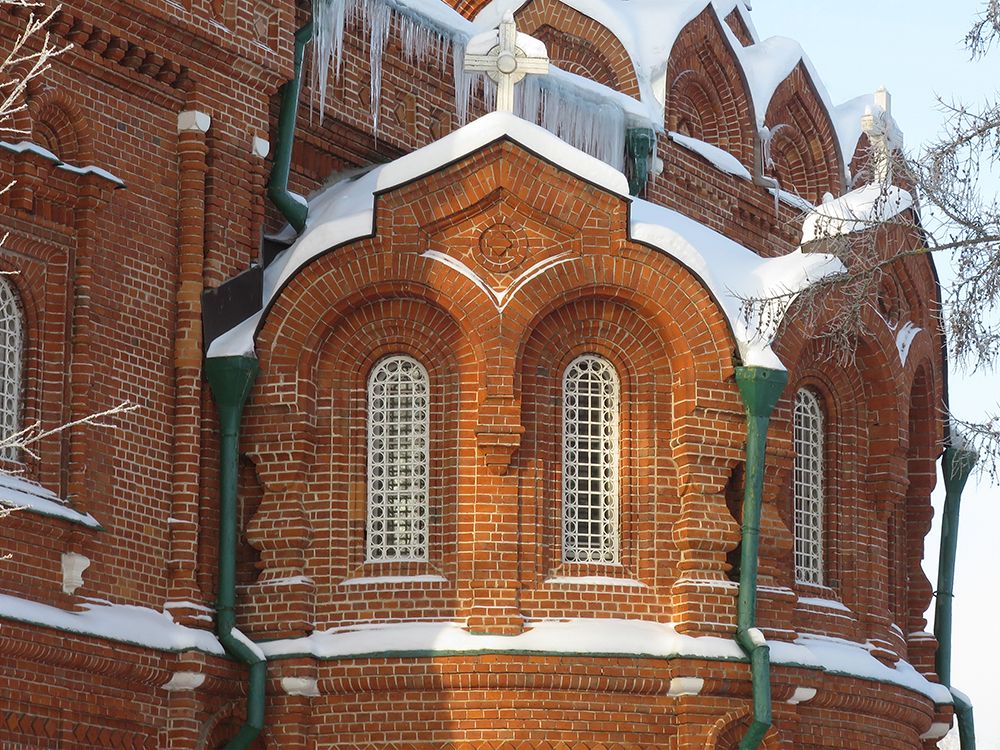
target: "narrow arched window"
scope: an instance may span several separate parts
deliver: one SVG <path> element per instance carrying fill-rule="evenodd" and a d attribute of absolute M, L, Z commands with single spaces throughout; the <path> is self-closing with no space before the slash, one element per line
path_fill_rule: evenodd
<path fill-rule="evenodd" d="M 796 580 L 805 583 L 824 584 L 824 556 L 823 552 L 824 520 L 824 446 L 825 440 L 823 408 L 819 396 L 809 389 L 799 389 L 796 395 L 794 413 L 794 533 Z"/>
<path fill-rule="evenodd" d="M 563 560 L 575 562 L 619 563 L 619 425 L 620 397 L 619 378 L 612 364 L 600 356 L 587 354 L 574 359 L 566 369 L 563 379 L 563 477 L 562 514 Z"/>
<path fill-rule="evenodd" d="M 10 443 L 21 428 L 21 404 L 24 336 L 24 323 L 21 308 L 14 286 L 4 277 L 0 275 L 0 458 L 8 460 L 19 460 L 19 449 Z"/>
<path fill-rule="evenodd" d="M 426 369 L 410 356 L 398 355 L 385 358 L 376 364 L 368 378 L 368 450 L 367 557 L 370 562 L 409 561 L 424 561 L 428 559 L 429 380 Z"/>

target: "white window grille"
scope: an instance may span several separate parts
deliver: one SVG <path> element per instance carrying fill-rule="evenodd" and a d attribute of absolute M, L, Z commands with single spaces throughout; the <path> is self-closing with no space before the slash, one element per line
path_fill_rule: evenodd
<path fill-rule="evenodd" d="M 9 280 L 0 275 L 0 458 L 13 461 L 19 459 L 19 451 L 14 445 L 5 445 L 21 428 L 21 402 L 24 336 L 23 316 L 16 292 Z"/>
<path fill-rule="evenodd" d="M 824 444 L 825 440 L 823 411 L 820 398 L 810 390 L 801 388 L 796 395 L 794 411 L 794 534 L 796 581 L 823 585 L 824 574 L 823 533 L 824 523 Z"/>
<path fill-rule="evenodd" d="M 587 354 L 574 359 L 565 371 L 563 379 L 563 469 L 562 526 L 563 560 L 575 562 L 619 563 L 619 425 L 620 397 L 619 378 L 612 364 L 600 356 Z"/>
<path fill-rule="evenodd" d="M 424 367 L 411 357 L 398 355 L 383 359 L 373 368 L 368 381 L 368 464 L 367 561 L 427 561 L 428 555 L 429 378 Z"/>

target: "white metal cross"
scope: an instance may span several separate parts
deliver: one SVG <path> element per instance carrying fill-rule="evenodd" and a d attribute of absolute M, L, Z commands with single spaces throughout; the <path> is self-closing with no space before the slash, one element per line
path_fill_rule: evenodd
<path fill-rule="evenodd" d="M 513 14 L 508 10 L 498 29 L 474 37 L 469 44 L 469 51 L 465 57 L 465 70 L 485 72 L 497 85 L 497 96 L 496 111 L 514 112 L 514 85 L 519 82 L 528 74 L 547 74 L 549 70 L 549 60 L 545 54 L 532 56 L 527 53 L 523 47 L 527 41 L 534 42 L 536 49 L 540 42 L 517 32 Z M 493 46 L 484 54 L 476 54 L 476 49 L 482 49 L 491 39 L 496 40 Z"/>

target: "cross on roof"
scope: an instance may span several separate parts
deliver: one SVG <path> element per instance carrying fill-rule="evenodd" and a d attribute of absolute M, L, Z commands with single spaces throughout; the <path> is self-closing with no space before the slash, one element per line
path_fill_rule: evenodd
<path fill-rule="evenodd" d="M 485 72 L 497 85 L 496 111 L 514 112 L 514 85 L 519 82 L 528 74 L 547 74 L 549 70 L 549 61 L 540 42 L 517 32 L 513 12 L 507 11 L 498 30 L 479 35 L 470 40 L 469 51 L 465 57 L 465 70 Z M 484 54 L 477 54 L 475 50 L 483 48 L 493 38 L 497 42 Z M 529 55 L 526 46 L 532 51 L 542 53 Z"/>

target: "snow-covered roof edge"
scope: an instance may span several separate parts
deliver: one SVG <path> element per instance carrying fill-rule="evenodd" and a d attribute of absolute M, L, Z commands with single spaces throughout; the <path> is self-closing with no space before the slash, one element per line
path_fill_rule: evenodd
<path fill-rule="evenodd" d="M 377 195 L 439 170 L 500 139 L 509 139 L 571 174 L 631 201 L 628 231 L 633 240 L 669 254 L 702 282 L 722 311 L 745 364 L 780 369 L 786 369 L 770 347 L 780 320 L 795 294 L 820 277 L 843 270 L 838 260 L 826 254 L 794 252 L 778 258 L 763 258 L 742 245 L 680 213 L 645 201 L 629 198 L 626 177 L 604 163 L 577 150 L 544 129 L 509 114 L 493 113 L 465 126 L 442 139 L 354 179 L 347 179 L 325 188 L 312 197 L 306 230 L 264 272 L 263 309 L 210 343 L 207 357 L 253 355 L 254 339 L 266 309 L 295 274 L 314 259 L 334 248 L 375 234 L 375 204 Z M 761 316 L 747 316 L 744 300 L 775 297 Z"/>
<path fill-rule="evenodd" d="M 265 271 L 263 303 L 265 311 L 282 287 L 308 262 L 333 247 L 374 234 L 374 205 L 376 196 L 444 168 L 497 141 L 511 140 L 561 169 L 622 198 L 629 196 L 627 178 L 616 169 L 574 148 L 546 130 L 509 113 L 495 112 L 486 115 L 430 144 L 370 171 L 357 179 L 342 181 L 319 191 L 311 197 L 309 218 L 305 229 L 293 245 L 283 252 Z M 207 352 L 207 357 L 242 356 L 253 353 L 253 339 L 264 310 L 212 341 Z"/>
<path fill-rule="evenodd" d="M 211 632 L 177 624 L 168 614 L 145 607 L 130 605 L 119 605 L 95 601 L 85 604 L 85 611 L 73 612 L 11 595 L 0 594 L 0 618 L 106 640 L 169 652 L 196 650 L 215 655 L 223 655 L 224 649 Z"/>
<path fill-rule="evenodd" d="M 75 174 L 83 175 L 92 174 L 114 184 L 118 189 L 126 186 L 124 181 L 104 168 L 94 165 L 77 166 L 63 161 L 50 150 L 29 141 L 11 142 L 0 140 L 0 149 L 19 154 L 31 153 L 53 163 L 57 169 Z"/>
<path fill-rule="evenodd" d="M 57 495 L 36 482 L 7 473 L 0 472 L 0 507 L 20 509 L 15 512 L 31 513 L 64 520 L 90 528 L 99 530 L 103 527 L 91 514 L 79 512 L 68 505 Z"/>
<path fill-rule="evenodd" d="M 321 659 L 341 659 L 379 656 L 436 655 L 494 653 L 534 653 L 663 659 L 696 658 L 717 661 L 745 661 L 745 655 L 733 639 L 714 636 L 697 637 L 680 634 L 668 623 L 610 618 L 590 619 L 529 621 L 527 630 L 516 636 L 475 635 L 458 622 L 421 622 L 350 626 L 326 631 L 318 630 L 306 637 L 270 641 L 259 644 L 269 660 L 305 656 Z M 904 660 L 890 668 L 872 656 L 866 644 L 819 636 L 803 635 L 793 643 L 769 640 L 773 664 L 816 670 L 896 685 L 923 695 L 937 704 L 951 704 L 951 695 L 946 687 L 928 680 Z"/>

